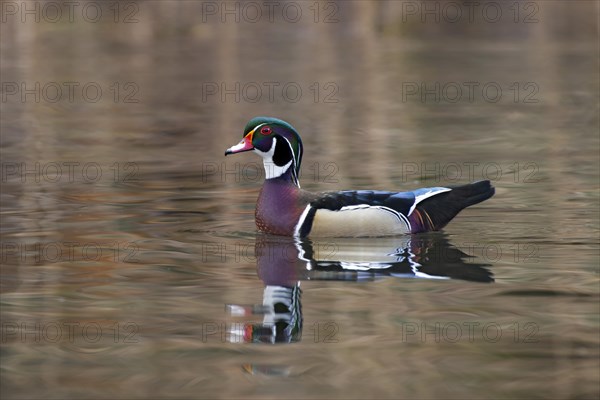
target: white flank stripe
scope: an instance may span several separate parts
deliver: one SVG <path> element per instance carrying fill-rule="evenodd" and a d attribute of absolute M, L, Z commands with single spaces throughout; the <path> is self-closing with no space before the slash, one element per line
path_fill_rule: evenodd
<path fill-rule="evenodd" d="M 311 207 L 310 205 L 311 204 L 307 205 L 300 217 L 298 222 L 295 227 L 294 233 L 294 237 L 298 238 L 300 234 L 300 230 L 304 222 Z"/>

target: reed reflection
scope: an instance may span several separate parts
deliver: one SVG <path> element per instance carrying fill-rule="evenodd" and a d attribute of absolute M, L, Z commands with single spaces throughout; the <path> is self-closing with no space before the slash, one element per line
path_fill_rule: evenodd
<path fill-rule="evenodd" d="M 227 305 L 227 310 L 233 317 L 263 316 L 262 323 L 232 324 L 229 333 L 230 341 L 238 343 L 293 343 L 301 340 L 303 320 L 302 313 L 300 282 L 304 280 L 371 281 L 388 277 L 428 279 L 456 279 L 477 282 L 494 282 L 493 275 L 488 268 L 490 264 L 475 262 L 474 258 L 452 245 L 444 233 L 409 236 L 400 238 L 338 239 L 331 241 L 296 240 L 289 238 L 261 235 L 256 238 L 255 249 L 258 275 L 265 285 L 262 305 Z"/>

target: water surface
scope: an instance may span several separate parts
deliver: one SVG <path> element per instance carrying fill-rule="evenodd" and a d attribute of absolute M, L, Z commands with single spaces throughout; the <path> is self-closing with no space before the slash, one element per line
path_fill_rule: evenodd
<path fill-rule="evenodd" d="M 2 344 L 2 398 L 596 398 L 599 392 L 599 284 L 598 280 L 599 160 L 597 4 L 590 2 L 538 2 L 537 23 L 512 22 L 432 23 L 407 15 L 402 2 L 333 2 L 337 22 L 315 24 L 310 3 L 298 2 L 304 17 L 295 24 L 282 17 L 256 23 L 205 16 L 200 2 L 139 2 L 135 23 L 99 21 L 2 23 L 2 81 L 33 88 L 40 82 L 39 98 L 3 91 L 1 128 L 2 174 Z M 301 183 L 308 190 L 367 189 L 405 190 L 491 179 L 497 194 L 490 200 L 461 213 L 443 232 L 402 238 L 296 241 L 257 234 L 253 219 L 254 204 L 263 176 L 259 159 L 250 153 L 224 159 L 223 150 L 238 142 L 247 119 L 263 114 L 285 118 L 300 131 L 305 147 Z M 54 102 L 52 83 L 99 84 L 103 95 L 94 103 L 79 90 Z"/>

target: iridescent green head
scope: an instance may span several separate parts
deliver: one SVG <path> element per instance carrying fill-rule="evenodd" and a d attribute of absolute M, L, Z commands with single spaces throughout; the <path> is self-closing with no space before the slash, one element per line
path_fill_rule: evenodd
<path fill-rule="evenodd" d="M 226 150 L 225 155 L 233 154 L 248 151 L 253 151 L 263 157 L 266 175 L 267 179 L 280 177 L 289 171 L 293 182 L 298 186 L 298 179 L 303 150 L 302 142 L 300 137 L 294 128 L 288 123 L 280 119 L 269 117 L 255 117 L 248 122 L 245 128 L 242 141 L 238 144 Z"/>

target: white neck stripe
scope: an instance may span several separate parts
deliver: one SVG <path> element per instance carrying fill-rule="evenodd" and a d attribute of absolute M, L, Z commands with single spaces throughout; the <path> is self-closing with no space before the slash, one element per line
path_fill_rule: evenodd
<path fill-rule="evenodd" d="M 290 149 L 291 155 L 292 153 L 293 168 L 292 173 L 294 181 L 295 184 L 299 187 L 300 187 L 299 180 L 297 175 L 298 159 L 297 160 L 292 146 L 290 142 L 287 138 L 283 137 L 283 138 L 287 143 Z"/>
<path fill-rule="evenodd" d="M 277 142 L 277 138 L 273 138 L 273 142 L 271 147 L 269 151 L 265 153 L 257 149 L 254 150 L 263 158 L 263 163 L 265 171 L 265 179 L 271 179 L 276 178 L 281 176 L 289 169 L 292 164 L 293 160 L 290 160 L 286 165 L 282 166 L 276 165 L 273 161 L 273 157 L 275 149 Z"/>

